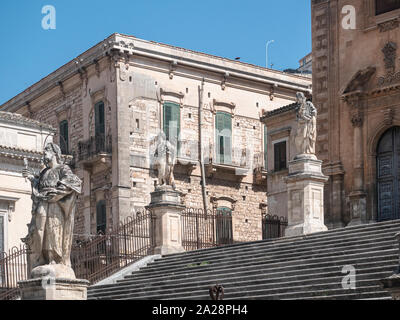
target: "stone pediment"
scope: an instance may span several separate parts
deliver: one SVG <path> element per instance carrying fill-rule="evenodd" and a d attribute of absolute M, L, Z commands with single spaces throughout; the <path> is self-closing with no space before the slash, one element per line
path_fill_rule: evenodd
<path fill-rule="evenodd" d="M 371 66 L 364 69 L 360 70 L 355 74 L 347 85 L 344 91 L 343 90 L 343 94 L 346 94 L 359 91 L 364 91 L 367 85 L 372 77 L 375 73 L 376 71 L 376 67 L 371 67 Z"/>

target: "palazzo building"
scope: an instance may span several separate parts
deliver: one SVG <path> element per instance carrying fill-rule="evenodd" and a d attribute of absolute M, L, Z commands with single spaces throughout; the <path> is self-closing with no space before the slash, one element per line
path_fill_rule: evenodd
<path fill-rule="evenodd" d="M 208 208 L 232 213 L 233 237 L 235 241 L 261 240 L 262 214 L 267 211 L 266 130 L 259 117 L 264 113 L 293 103 L 297 91 L 311 92 L 311 79 L 240 62 L 120 34 L 113 34 L 2 105 L 1 110 L 18 113 L 58 128 L 54 140 L 60 144 L 64 154 L 74 155 L 74 171 L 83 181 L 83 193 L 79 198 L 75 229 L 75 234 L 93 234 L 100 231 L 106 232 L 126 217 L 149 204 L 150 194 L 154 189 L 157 176 L 152 160 L 155 149 L 155 139 L 161 130 L 169 140 L 177 142 L 178 160 L 175 170 L 176 188 L 183 192 L 186 207 L 204 208 L 203 199 Z M 203 195 L 200 159 L 201 149 L 204 155 L 206 189 Z"/>
<path fill-rule="evenodd" d="M 331 228 L 370 222 L 400 219 L 400 169 L 399 165 L 400 147 L 400 63 L 398 54 L 400 43 L 400 0 L 312 0 L 313 102 L 318 109 L 317 157 L 324 161 L 323 170 L 330 178 L 325 190 L 325 222 Z"/>

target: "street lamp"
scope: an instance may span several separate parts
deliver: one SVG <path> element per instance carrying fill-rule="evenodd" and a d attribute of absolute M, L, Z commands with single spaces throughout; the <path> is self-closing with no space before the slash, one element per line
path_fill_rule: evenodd
<path fill-rule="evenodd" d="M 268 48 L 270 44 L 276 42 L 273 40 L 269 40 L 266 44 L 266 68 L 268 68 Z"/>

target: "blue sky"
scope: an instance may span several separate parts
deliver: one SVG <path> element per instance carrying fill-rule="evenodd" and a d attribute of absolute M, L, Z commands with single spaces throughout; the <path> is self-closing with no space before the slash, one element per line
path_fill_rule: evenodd
<path fill-rule="evenodd" d="M 231 0 L 107 0 L 45 0 L 0 0 L 0 37 L 2 41 L 0 53 L 0 105 L 111 34 L 117 32 L 132 35 L 143 39 L 156 41 L 229 58 L 241 57 L 241 61 L 265 66 L 265 43 L 270 39 L 276 40 L 269 47 L 269 59 L 275 69 L 281 70 L 298 66 L 298 60 L 311 51 L 311 21 L 310 0 L 249 0 L 245 1 Z M 56 10 L 56 30 L 43 30 L 41 24 L 43 16 L 41 12 L 44 5 L 53 5 Z"/>

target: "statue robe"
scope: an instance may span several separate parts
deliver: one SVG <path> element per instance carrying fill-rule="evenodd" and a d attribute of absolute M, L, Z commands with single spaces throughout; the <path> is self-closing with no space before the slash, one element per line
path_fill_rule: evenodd
<path fill-rule="evenodd" d="M 77 196 L 81 191 L 81 181 L 71 170 L 67 165 L 59 165 L 53 168 L 46 168 L 41 171 L 39 178 L 34 185 L 32 198 L 34 203 L 33 210 L 33 222 L 31 239 L 33 258 L 37 261 L 32 261 L 32 267 L 39 265 L 52 263 L 63 264 L 69 266 L 71 265 L 70 256 L 73 234 L 73 228 L 75 209 L 75 205 Z M 62 193 L 55 200 L 47 195 L 55 190 Z"/>

